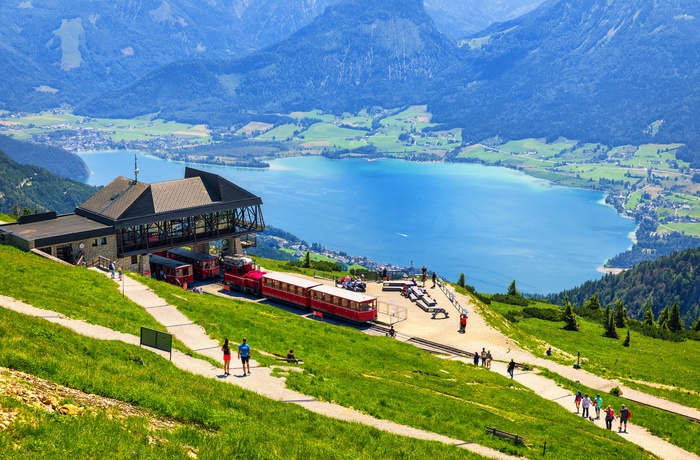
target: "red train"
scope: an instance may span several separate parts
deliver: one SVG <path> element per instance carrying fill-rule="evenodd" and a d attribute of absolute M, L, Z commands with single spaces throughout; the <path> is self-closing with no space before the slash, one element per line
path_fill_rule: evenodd
<path fill-rule="evenodd" d="M 186 289 L 188 283 L 194 281 L 193 269 L 192 265 L 182 262 L 150 253 L 149 257 L 150 269 L 153 276 L 160 280 L 164 280 L 170 283 L 182 286 Z"/>
<path fill-rule="evenodd" d="M 198 279 L 205 279 L 218 276 L 220 273 L 219 259 L 218 257 L 182 248 L 177 248 L 166 251 L 165 256 L 171 259 L 177 260 L 181 262 L 187 263 L 192 265 L 194 272 L 194 277 Z"/>
<path fill-rule="evenodd" d="M 250 258 L 242 258 L 226 257 L 223 261 L 224 283 L 228 288 L 261 295 L 287 303 L 358 322 L 364 322 L 371 321 L 377 318 L 377 299 L 367 295 L 327 285 L 314 281 L 284 273 L 267 273 L 258 269 Z"/>

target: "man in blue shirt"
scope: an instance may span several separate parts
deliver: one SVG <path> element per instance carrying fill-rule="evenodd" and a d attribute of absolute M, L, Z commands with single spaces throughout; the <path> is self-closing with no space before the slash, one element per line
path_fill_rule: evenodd
<path fill-rule="evenodd" d="M 250 347 L 247 343 L 247 339 L 244 337 L 242 343 L 238 347 L 238 356 L 241 360 L 243 369 L 243 375 L 246 376 L 246 366 L 247 368 L 247 375 L 250 375 L 250 366 L 249 362 L 250 358 Z"/>

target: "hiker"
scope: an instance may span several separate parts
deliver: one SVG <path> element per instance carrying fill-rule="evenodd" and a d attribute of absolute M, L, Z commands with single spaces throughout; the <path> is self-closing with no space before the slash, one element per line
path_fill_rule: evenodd
<path fill-rule="evenodd" d="M 224 367 L 224 376 L 230 375 L 231 349 L 229 344 L 229 340 L 230 339 L 226 338 L 222 347 Z"/>
<path fill-rule="evenodd" d="M 486 364 L 488 369 L 492 368 L 491 367 L 491 363 L 493 358 L 492 357 L 490 350 L 488 351 L 487 352 L 487 362 Z"/>
<path fill-rule="evenodd" d="M 473 362 L 475 366 L 478 366 L 479 364 L 480 355 L 478 351 L 477 350 L 474 354 Z"/>
<path fill-rule="evenodd" d="M 389 330 L 387 334 L 389 337 L 394 338 L 395 338 L 396 334 L 396 332 L 393 326 L 394 325 L 391 325 Z"/>
<path fill-rule="evenodd" d="M 243 376 L 246 376 L 246 366 L 247 368 L 247 375 L 251 375 L 250 370 L 250 366 L 249 362 L 250 358 L 250 347 L 247 343 L 247 339 L 243 337 L 242 343 L 238 347 L 238 357 L 241 359 L 243 371 Z"/>
<path fill-rule="evenodd" d="M 613 409 L 612 409 L 610 405 L 608 405 L 605 410 L 605 416 L 606 428 L 609 430 L 613 429 L 612 428 L 612 424 L 615 418 L 615 414 Z"/>
<path fill-rule="evenodd" d="M 119 281 L 122 281 L 123 279 L 123 269 L 120 267 L 119 266 L 118 273 L 118 277 Z"/>
<path fill-rule="evenodd" d="M 582 394 L 580 390 L 578 390 L 575 396 L 574 403 L 575 401 L 576 410 L 577 408 L 576 413 L 578 414 L 580 410 L 580 406 L 582 398 Z"/>
<path fill-rule="evenodd" d="M 481 364 L 482 366 L 486 366 L 487 353 L 484 347 L 482 350 L 480 354 L 481 360 Z"/>
<path fill-rule="evenodd" d="M 433 282 L 432 288 L 435 288 L 437 284 L 437 277 L 435 272 L 433 272 L 432 275 L 432 284 Z"/>
<path fill-rule="evenodd" d="M 514 359 L 511 359 L 510 363 L 508 365 L 507 371 L 511 378 L 512 380 L 514 377 L 514 371 L 516 364 L 514 361 Z"/>
<path fill-rule="evenodd" d="M 294 354 L 294 350 L 292 349 L 290 349 L 288 354 L 286 358 L 288 362 L 292 362 L 296 363 L 297 361 L 297 359 Z"/>
<path fill-rule="evenodd" d="M 596 418 L 596 419 L 600 419 L 600 413 L 602 405 L 602 399 L 599 393 L 596 398 L 593 400 L 595 404 Z"/>
<path fill-rule="evenodd" d="M 115 277 L 115 265 L 113 261 L 110 261 L 108 268 L 110 270 L 111 274 L 111 278 L 114 279 Z"/>
<path fill-rule="evenodd" d="M 582 417 L 584 418 L 588 418 L 589 416 L 589 409 L 592 402 L 592 401 L 587 394 L 587 392 L 582 400 L 582 408 L 583 406 Z"/>
<path fill-rule="evenodd" d="M 621 408 L 619 415 L 620 424 L 618 432 L 627 432 L 627 422 L 630 417 L 631 419 L 631 413 L 627 407 L 623 404 L 622 403 Z M 624 431 L 622 428 L 624 423 Z"/>
<path fill-rule="evenodd" d="M 422 273 L 422 286 L 425 287 L 425 285 L 427 277 L 427 268 L 424 264 L 421 269 Z"/>
<path fill-rule="evenodd" d="M 460 316 L 460 333 L 465 333 L 466 328 L 467 324 L 467 315 L 463 313 Z"/>

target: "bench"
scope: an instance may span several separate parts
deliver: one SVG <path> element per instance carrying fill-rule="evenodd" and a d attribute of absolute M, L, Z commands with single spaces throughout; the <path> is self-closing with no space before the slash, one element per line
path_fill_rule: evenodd
<path fill-rule="evenodd" d="M 414 302 L 415 302 L 421 297 L 419 297 L 413 292 L 412 291 L 409 295 L 409 299 Z"/>
<path fill-rule="evenodd" d="M 382 291 L 399 291 L 403 290 L 404 285 L 404 281 L 383 281 Z"/>
<path fill-rule="evenodd" d="M 515 434 L 510 433 L 491 427 L 486 426 L 486 432 L 496 436 L 514 440 L 516 444 L 525 444 L 526 438 L 521 437 Z"/>
<path fill-rule="evenodd" d="M 436 319 L 436 316 L 439 314 L 443 314 L 444 316 L 444 318 L 449 318 L 449 315 L 447 311 L 443 308 L 435 308 L 433 311 L 432 315 L 432 319 Z"/>

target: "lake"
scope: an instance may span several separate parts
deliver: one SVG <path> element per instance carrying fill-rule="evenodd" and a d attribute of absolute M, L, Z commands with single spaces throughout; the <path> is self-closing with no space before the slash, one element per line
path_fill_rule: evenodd
<path fill-rule="evenodd" d="M 406 266 L 412 261 L 417 268 L 423 265 L 454 282 L 462 271 L 467 282 L 483 292 L 504 292 L 513 279 L 520 290 L 529 293 L 557 292 L 603 276 L 595 270 L 609 258 L 629 248 L 632 243 L 630 237 L 636 226 L 634 221 L 622 217 L 604 203 L 604 195 L 598 192 L 560 187 L 510 169 L 468 164 L 420 163 L 397 160 L 329 160 L 315 156 L 272 160 L 270 169 L 259 169 L 196 165 L 190 166 L 219 174 L 262 198 L 265 224 L 286 230 L 309 242 L 317 242 L 330 249 L 368 257 L 378 262 Z M 84 181 L 93 185 L 105 185 L 118 176 L 133 177 L 134 152 L 111 151 L 79 154 L 94 173 Z M 139 180 L 149 183 L 183 178 L 185 165 L 138 153 Z"/>

